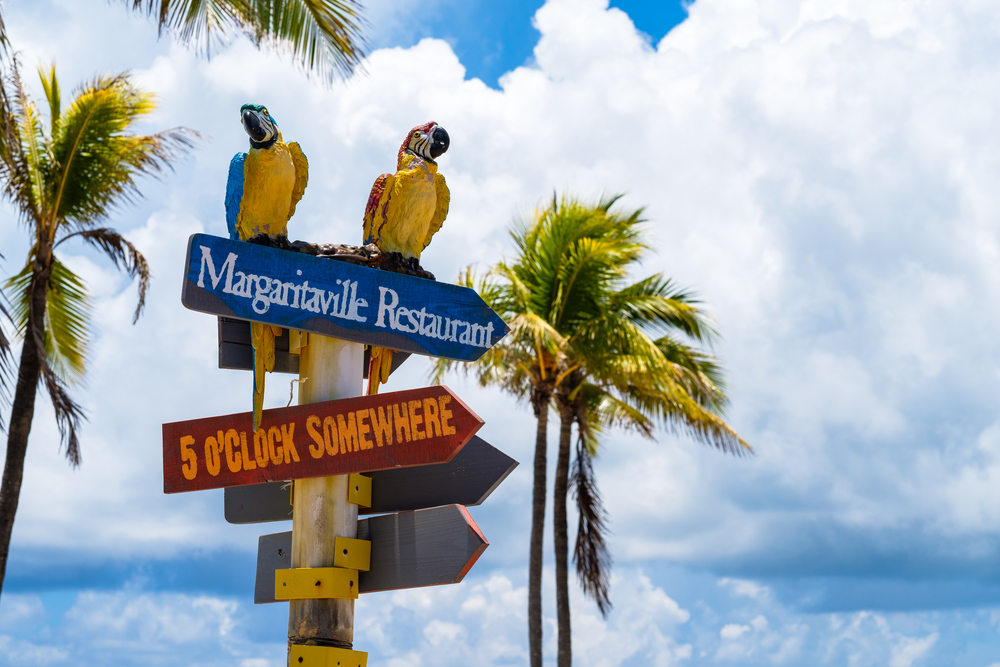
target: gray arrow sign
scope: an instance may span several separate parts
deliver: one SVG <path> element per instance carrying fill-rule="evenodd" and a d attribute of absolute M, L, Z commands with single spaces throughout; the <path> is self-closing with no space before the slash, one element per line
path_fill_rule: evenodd
<path fill-rule="evenodd" d="M 358 522 L 358 538 L 372 541 L 370 571 L 359 573 L 359 592 L 364 593 L 456 583 L 460 582 L 489 544 L 466 509 L 459 504 L 429 509 L 403 512 L 364 519 Z M 254 602 L 258 604 L 275 602 L 275 570 L 290 568 L 292 532 L 260 536 L 259 542 Z"/>
<path fill-rule="evenodd" d="M 445 463 L 387 470 L 369 473 L 372 480 L 372 507 L 359 509 L 360 514 L 375 514 L 427 508 L 451 504 L 474 506 L 481 504 L 513 470 L 519 463 L 475 435 L 449 462 Z M 225 517 L 228 522 L 236 524 L 258 523 L 291 519 L 292 505 L 287 481 L 225 488 Z"/>

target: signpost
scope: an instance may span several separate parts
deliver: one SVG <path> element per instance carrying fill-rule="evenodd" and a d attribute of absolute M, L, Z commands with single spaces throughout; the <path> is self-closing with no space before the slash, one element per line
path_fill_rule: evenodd
<path fill-rule="evenodd" d="M 473 289 L 253 244 L 200 234 L 190 236 L 181 301 L 188 309 L 232 318 L 251 320 L 405 352 L 468 361 L 476 360 L 510 330 Z"/>
<path fill-rule="evenodd" d="M 383 470 L 370 473 L 372 492 L 370 508 L 359 508 L 359 514 L 375 514 L 420 509 L 452 504 L 475 506 L 481 504 L 514 469 L 518 463 L 477 436 L 473 437 L 449 462 L 405 468 Z M 225 518 L 230 524 L 245 524 L 287 520 L 292 518 L 291 494 L 287 483 L 273 482 L 262 484 L 225 488 Z"/>
<path fill-rule="evenodd" d="M 459 504 L 430 509 L 402 512 L 365 519 L 358 522 L 357 538 L 371 541 L 370 570 L 359 572 L 358 593 L 364 593 L 439 585 L 460 582 L 489 544 L 466 509 Z M 275 603 L 275 571 L 289 568 L 292 532 L 260 536 L 259 541 L 254 603 Z"/>
<path fill-rule="evenodd" d="M 445 386 L 434 386 L 416 389 L 263 411 L 260 430 L 253 432 L 251 412 L 163 425 L 164 493 L 172 493 L 294 479 L 372 471 L 449 461 L 485 423 Z"/>
<path fill-rule="evenodd" d="M 252 371 L 251 327 L 248 321 L 222 317 L 218 317 L 219 368 L 223 369 Z M 291 351 L 289 330 L 285 329 L 275 340 L 275 364 L 272 373 L 282 373 L 299 374 L 299 351 Z M 393 354 L 390 376 L 412 355 L 407 352 L 397 352 Z M 366 347 L 363 377 L 367 378 L 371 351 Z"/>
<path fill-rule="evenodd" d="M 510 330 L 473 289 L 197 233 L 189 239 L 181 301 L 187 308 L 219 316 L 219 366 L 226 368 L 249 368 L 252 357 L 246 320 L 276 325 L 293 332 L 276 337 L 274 371 L 300 373 L 299 406 L 263 411 L 260 428 L 254 433 L 252 412 L 163 424 L 164 492 L 169 493 L 226 488 L 226 519 L 235 524 L 292 519 L 292 531 L 260 537 L 255 602 L 289 601 L 289 662 L 299 667 L 365 667 L 368 654 L 353 650 L 354 601 L 359 593 L 460 582 L 489 544 L 463 505 L 481 504 L 518 464 L 475 435 L 484 422 L 447 387 L 439 386 L 360 397 L 366 345 L 395 350 L 393 369 L 411 353 L 467 361 L 476 360 Z M 392 513 L 358 521 L 359 513 Z"/>

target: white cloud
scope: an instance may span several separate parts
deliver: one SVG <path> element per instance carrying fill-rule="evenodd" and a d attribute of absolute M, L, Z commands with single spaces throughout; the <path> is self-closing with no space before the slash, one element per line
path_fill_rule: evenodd
<path fill-rule="evenodd" d="M 976 486 L 984 500 L 949 501 L 978 467 L 936 457 L 940 444 L 925 428 L 931 395 L 944 391 L 955 401 L 935 418 L 990 427 L 987 411 L 968 404 L 995 384 L 963 350 L 994 360 L 1000 351 L 989 337 L 991 308 L 973 308 L 1000 295 L 990 286 L 995 255 L 978 250 L 995 230 L 989 141 L 977 109 L 994 73 L 985 64 L 963 79 L 962 36 L 976 28 L 951 6 L 914 12 L 889 0 L 865 4 L 698 0 L 688 20 L 651 48 L 624 14 L 597 0 L 552 0 L 537 13 L 536 66 L 507 73 L 498 92 L 470 79 L 446 42 L 426 39 L 410 49 L 377 49 L 366 64 L 367 75 L 329 89 L 313 85 L 290 65 L 239 41 L 207 63 L 184 49 L 162 47 L 139 77 L 161 97 L 155 126 L 189 123 L 213 138 L 164 185 L 152 187 L 146 222 L 128 233 L 150 255 L 155 277 L 148 313 L 136 328 L 127 323 L 134 295 L 106 265 L 67 249 L 68 260 L 88 277 L 97 297 L 97 331 L 89 386 L 79 394 L 91 410 L 81 472 L 68 471 L 50 446 L 56 436 L 43 409 L 35 429 L 18 537 L 26 545 L 118 545 L 119 554 L 245 542 L 245 531 L 217 528 L 218 510 L 201 497 L 153 497 L 159 474 L 155 448 L 128 445 L 156 442 L 160 422 L 245 409 L 247 388 L 242 374 L 213 370 L 214 325 L 210 318 L 179 309 L 172 283 L 186 236 L 197 230 L 222 233 L 221 188 L 229 156 L 246 143 L 233 114 L 243 100 L 265 98 L 289 139 L 301 140 L 312 163 L 312 183 L 291 227 L 293 235 L 322 240 L 354 240 L 371 180 L 388 167 L 403 132 L 420 119 L 437 118 L 455 139 L 441 165 L 454 193 L 450 218 L 424 261 L 445 279 L 469 261 L 492 262 L 504 247 L 507 222 L 557 189 L 592 196 L 602 191 L 629 191 L 628 205 L 647 205 L 656 251 L 643 270 L 663 270 L 703 294 L 726 339 L 718 350 L 732 375 L 732 422 L 759 451 L 755 460 L 730 461 L 692 445 L 662 447 L 612 435 L 598 471 L 617 527 L 617 558 L 730 561 L 771 547 L 775 532 L 793 533 L 807 506 L 811 519 L 856 531 L 914 523 L 947 526 L 983 506 L 964 523 L 973 533 L 997 526 L 988 478 Z M 497 401 L 490 424 L 518 422 L 530 433 L 530 414 Z M 284 404 L 286 386 L 278 376 L 268 383 L 270 404 Z M 523 462 L 530 454 L 530 436 L 504 445 Z M 422 383 L 420 360 L 397 383 Z M 58 503 L 43 500 L 44 481 L 57 481 Z M 469 388 L 470 401 L 495 403 L 487 394 Z M 151 511 L 163 518 L 154 529 L 143 517 Z M 525 484 L 524 465 L 507 484 Z M 828 549 L 808 540 L 795 548 Z"/>
<path fill-rule="evenodd" d="M 718 581 L 719 586 L 729 587 L 733 595 L 748 597 L 754 599 L 760 598 L 769 594 L 767 587 L 761 585 L 754 581 L 728 578 L 723 578 Z"/>
<path fill-rule="evenodd" d="M 27 595 L 12 593 L 4 595 L 0 604 L 0 628 L 12 628 L 37 622 L 44 612 L 44 606 L 40 597 L 34 593 Z"/>
<path fill-rule="evenodd" d="M 861 611 L 832 618 L 772 613 L 774 577 L 965 576 L 970 562 L 995 562 L 1000 449 L 997 438 L 1000 283 L 997 108 L 1000 74 L 996 3 L 829 0 L 697 0 L 687 21 L 651 47 L 624 15 L 600 0 L 550 0 L 535 16 L 541 35 L 533 65 L 508 72 L 497 91 L 469 79 L 447 43 L 437 40 L 372 53 L 365 76 L 328 89 L 310 83 L 287 63 L 239 42 L 207 63 L 182 48 L 149 45 L 121 8 L 54 3 L 54 12 L 20 9 L 26 62 L 56 56 L 68 83 L 100 66 L 136 65 L 145 84 L 159 92 L 160 110 L 146 128 L 190 124 L 213 138 L 162 183 L 148 185 L 149 201 L 113 219 L 149 257 L 155 278 L 146 316 L 132 328 L 133 288 L 91 254 L 69 247 L 65 259 L 87 277 L 97 302 L 89 384 L 76 392 L 88 409 L 82 469 L 72 472 L 57 452 L 58 435 L 44 400 L 35 419 L 9 577 L 17 578 L 17 554 L 65 553 L 112 561 L 234 548 L 251 551 L 260 528 L 223 525 L 220 494 L 161 495 L 159 424 L 249 408 L 247 374 L 215 370 L 215 322 L 179 306 L 176 282 L 186 237 L 197 230 L 223 234 L 222 190 L 229 158 L 247 142 L 235 119 L 243 101 L 265 100 L 288 138 L 301 141 L 312 164 L 311 183 L 291 228 L 293 236 L 323 241 L 356 241 L 370 183 L 390 167 L 405 130 L 432 117 L 448 128 L 454 144 L 440 164 L 454 195 L 449 219 L 424 260 L 444 280 L 470 262 L 491 263 L 505 249 L 507 222 L 558 190 L 585 195 L 627 190 L 627 206 L 646 205 L 654 248 L 642 272 L 663 271 L 700 292 L 725 338 L 716 349 L 730 374 L 731 421 L 757 449 L 756 458 L 737 461 L 671 436 L 652 444 L 610 433 L 597 472 L 612 517 L 616 615 L 602 620 L 586 602 L 574 601 L 579 664 L 673 664 L 718 647 L 691 630 L 702 598 L 729 591 L 725 604 L 742 613 L 704 621 L 713 642 L 725 626 L 753 628 L 729 640 L 739 660 L 792 661 L 807 655 L 845 664 L 913 664 L 941 649 L 934 621 L 903 631 L 884 615 Z M 473 652 L 495 662 L 524 660 L 524 590 L 507 568 L 524 567 L 533 427 L 530 412 L 460 380 L 453 383 L 488 422 L 481 434 L 524 463 L 477 514 L 491 542 L 475 585 L 385 595 L 359 603 L 358 634 L 379 645 L 390 641 L 396 616 L 421 616 L 407 649 L 384 659 L 413 665 L 424 654 L 467 665 Z M 201 641 L 227 641 L 233 609 L 124 594 L 86 594 L 80 625 L 170 643 L 191 633 Z M 684 601 L 656 577 L 664 563 L 714 568 L 710 581 Z M 108 25 L 125 40 L 86 62 L 98 25 Z M 424 362 L 413 359 L 389 386 L 396 390 L 426 382 Z M 0 234 L 8 263 L 23 255 L 22 232 L 11 223 Z M 285 377 L 269 379 L 268 404 L 285 404 Z M 839 589 L 822 578 L 802 605 Z M 881 604 L 873 592 L 850 609 Z M 600 653 L 608 645 L 632 647 L 625 654 Z M 933 595 L 912 605 L 934 607 Z"/>
<path fill-rule="evenodd" d="M 724 639 L 737 639 L 745 633 L 750 631 L 751 629 L 749 625 L 727 624 L 720 631 L 720 637 Z"/>
<path fill-rule="evenodd" d="M 892 656 L 890 662 L 890 667 L 910 667 L 919 659 L 925 656 L 938 639 L 939 635 L 935 632 L 928 635 L 922 638 L 914 638 L 904 637 L 900 639 L 898 644 L 892 649 Z"/>

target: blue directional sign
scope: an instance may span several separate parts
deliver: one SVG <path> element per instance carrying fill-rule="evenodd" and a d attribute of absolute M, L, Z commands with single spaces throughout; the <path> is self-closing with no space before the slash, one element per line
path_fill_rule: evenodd
<path fill-rule="evenodd" d="M 468 361 L 476 360 L 509 331 L 507 326 L 473 289 L 283 250 L 196 233 L 189 238 L 182 298 L 183 305 L 192 310 L 239 319 L 256 321 L 386 348 L 425 355 Z"/>

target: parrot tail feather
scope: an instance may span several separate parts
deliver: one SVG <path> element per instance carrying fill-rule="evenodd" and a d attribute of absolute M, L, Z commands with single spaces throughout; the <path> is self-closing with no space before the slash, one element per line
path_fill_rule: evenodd
<path fill-rule="evenodd" d="M 393 351 L 387 349 L 371 346 L 371 359 L 369 367 L 369 381 L 367 395 L 374 395 L 378 393 L 379 386 L 387 381 L 391 368 Z"/>
<path fill-rule="evenodd" d="M 265 372 L 273 371 L 275 360 L 275 337 L 281 334 L 282 328 L 251 321 L 251 337 L 253 364 L 253 429 L 255 433 L 259 429 L 262 415 L 265 381 Z"/>

